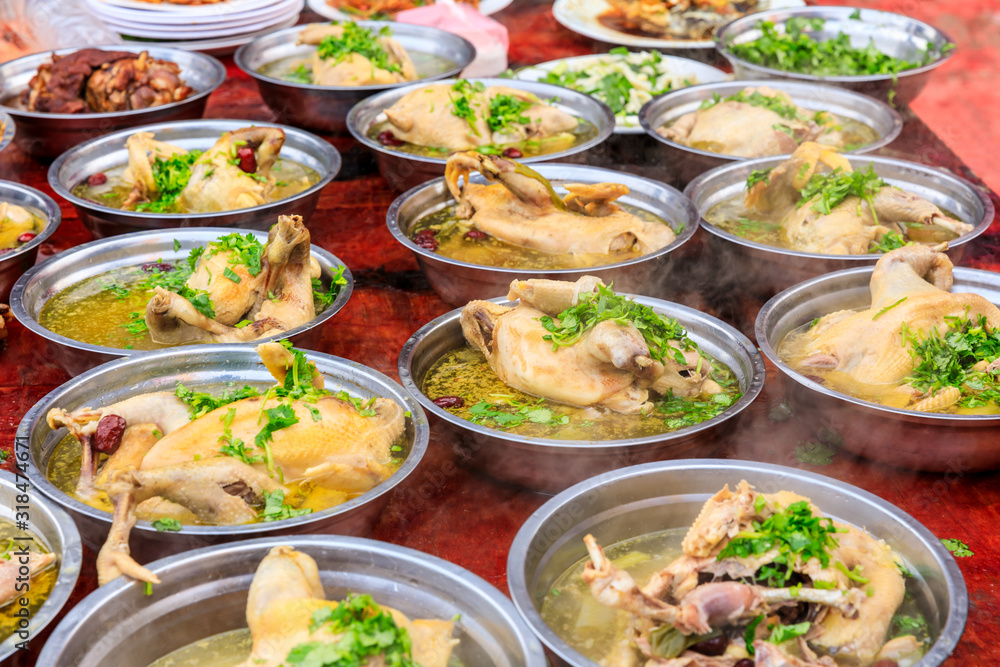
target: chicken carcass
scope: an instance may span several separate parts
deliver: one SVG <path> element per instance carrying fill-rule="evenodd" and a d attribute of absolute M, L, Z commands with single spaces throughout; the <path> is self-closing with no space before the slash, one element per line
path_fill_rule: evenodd
<path fill-rule="evenodd" d="M 176 63 L 154 59 L 146 51 L 139 53 L 93 49 L 83 49 L 64 56 L 53 55 L 52 63 L 43 64 L 22 94 L 21 101 L 28 110 L 56 113 L 102 113 L 142 109 L 176 102 L 187 98 L 194 90 L 182 82 L 180 68 Z"/>
<path fill-rule="evenodd" d="M 530 93 L 502 86 L 484 87 L 480 84 L 462 80 L 452 85 L 437 84 L 421 88 L 406 94 L 384 112 L 389 122 L 389 129 L 396 138 L 415 145 L 459 151 L 470 150 L 480 146 L 493 145 L 499 146 L 530 140 L 542 140 L 572 132 L 578 125 L 578 120 L 573 116 L 547 103 Z M 491 129 L 492 108 L 499 100 L 508 108 L 517 106 L 520 110 L 516 120 L 505 118 L 503 123 L 494 122 L 498 129 Z"/>
<path fill-rule="evenodd" d="M 324 609 L 336 609 L 341 603 L 326 600 L 317 565 L 312 557 L 289 546 L 278 546 L 271 549 L 259 565 L 249 589 L 246 614 L 252 640 L 251 657 L 240 667 L 276 667 L 287 664 L 289 653 L 298 647 L 300 652 L 305 645 L 323 645 L 335 643 L 344 634 L 336 632 L 330 624 L 312 622 L 313 614 Z M 385 606 L 376 605 L 368 609 L 367 614 L 388 613 L 396 626 L 410 638 L 413 664 L 423 667 L 447 667 L 453 648 L 458 642 L 452 639 L 454 624 L 453 620 L 410 619 L 399 611 Z M 362 664 L 373 666 L 384 664 L 380 655 L 374 655 Z"/>
<path fill-rule="evenodd" d="M 452 154 L 446 165 L 446 183 L 457 203 L 456 216 L 470 220 L 477 229 L 504 242 L 553 254 L 569 254 L 588 253 L 618 255 L 645 255 L 669 245 L 677 237 L 668 225 L 640 219 L 614 202 L 629 192 L 627 186 L 611 183 L 587 184 L 566 184 L 567 196 L 560 197 L 547 179 L 529 168 L 508 159 L 474 152 Z M 493 184 L 486 185 L 470 182 L 469 175 L 475 169 Z"/>
<path fill-rule="evenodd" d="M 835 146 L 843 143 L 839 132 L 830 130 L 836 124 L 831 114 L 821 115 L 817 122 L 815 112 L 797 107 L 785 93 L 765 86 L 755 88 L 748 87 L 732 99 L 723 100 L 711 105 L 680 116 L 675 122 L 657 129 L 658 135 L 690 147 L 717 153 L 742 157 L 759 157 L 791 153 L 802 141 L 813 141 Z M 760 97 L 777 99 L 794 114 L 781 115 L 773 109 L 759 103 Z"/>
<path fill-rule="evenodd" d="M 598 406 L 627 414 L 648 413 L 653 407 L 649 399 L 650 389 L 660 394 L 676 387 L 675 396 L 694 396 L 722 392 L 721 387 L 701 372 L 701 358 L 695 350 L 681 363 L 667 355 L 662 362 L 654 360 L 643 336 L 633 324 L 621 325 L 611 321 L 601 321 L 572 344 L 553 349 L 552 341 L 546 339 L 550 332 L 539 320 L 544 317 L 555 317 L 584 298 L 593 298 L 603 283 L 595 277 L 587 276 L 574 283 L 536 279 L 512 282 L 508 299 L 521 301 L 513 309 L 486 301 L 472 301 L 463 309 L 461 320 L 464 335 L 469 344 L 482 352 L 498 377 L 509 386 L 529 394 L 580 407 Z M 678 349 L 684 346 L 675 340 Z"/>
<path fill-rule="evenodd" d="M 158 287 L 147 305 L 145 320 L 153 341 L 169 345 L 221 342 L 245 342 L 291 330 L 313 319 L 316 315 L 313 297 L 312 279 L 320 276 L 319 264 L 311 257 L 311 237 L 300 216 L 282 216 L 271 230 L 264 250 L 259 272 L 255 276 L 246 264 L 232 262 L 232 250 L 218 251 L 209 243 L 209 250 L 201 255 L 186 285 L 194 290 L 207 294 L 215 314 L 211 319 L 179 294 Z M 235 273 L 238 282 L 229 277 L 228 272 Z M 249 321 L 247 325 L 236 327 L 242 321 Z"/>
<path fill-rule="evenodd" d="M 297 44 L 319 45 L 327 38 L 338 40 L 343 39 L 346 31 L 358 33 L 373 43 L 372 49 L 381 48 L 382 52 L 378 56 L 384 55 L 386 67 L 378 66 L 376 54 L 369 54 L 375 61 L 355 50 L 341 57 L 322 57 L 320 48 L 316 50 L 311 58 L 313 83 L 321 85 L 344 86 L 385 85 L 418 79 L 416 68 L 406 51 L 399 42 L 385 34 L 374 35 L 371 31 L 352 22 L 339 24 L 311 24 L 299 33 Z"/>
<path fill-rule="evenodd" d="M 810 183 L 823 178 L 852 173 L 853 169 L 847 159 L 829 148 L 813 142 L 805 142 L 789 158 L 771 170 L 765 179 L 757 181 L 749 190 L 745 198 L 745 204 L 750 214 L 780 221 L 782 238 L 787 247 L 800 251 L 831 254 L 868 254 L 873 242 L 879 241 L 890 231 L 908 238 L 916 227 L 938 226 L 959 236 L 972 230 L 971 225 L 948 217 L 934 204 L 902 189 L 885 184 L 881 179 L 870 178 L 871 201 L 852 194 L 827 210 L 821 202 L 823 195 L 819 193 L 807 198 L 801 194 Z M 834 171 L 823 171 L 824 166 Z"/>
<path fill-rule="evenodd" d="M 801 372 L 811 373 L 818 369 L 846 374 L 857 384 L 884 387 L 888 395 L 911 374 L 917 361 L 912 353 L 914 335 L 926 337 L 933 332 L 942 335 L 947 332 L 952 318 L 984 318 L 987 330 L 992 331 L 1000 327 L 1000 309 L 981 296 L 968 293 L 951 293 L 953 264 L 940 249 L 921 245 L 900 248 L 884 255 L 877 263 L 870 282 L 872 300 L 869 308 L 859 311 L 838 311 L 819 318 L 815 325 L 787 343 L 785 356 L 794 359 L 793 367 Z M 938 409 L 936 399 L 925 405 L 910 402 L 917 392 L 910 392 L 901 406 L 916 410 Z"/>
<path fill-rule="evenodd" d="M 139 510 L 147 517 L 156 516 L 155 509 L 173 518 L 178 510 L 204 524 L 231 525 L 254 521 L 266 496 L 280 491 L 287 497 L 292 487 L 323 489 L 343 500 L 371 489 L 393 473 L 391 448 L 405 430 L 404 409 L 391 399 L 375 398 L 366 405 L 323 389 L 322 375 L 279 343 L 266 343 L 257 347 L 262 360 L 283 386 L 288 388 L 287 375 L 293 368 L 304 383 L 311 377 L 312 393 L 305 398 L 282 398 L 268 394 L 239 399 L 189 421 L 186 404 L 175 395 L 163 392 L 138 396 L 101 409 L 51 410 L 48 416 L 50 427 L 66 426 L 80 440 L 83 454 L 80 485 L 106 494 L 114 509 L 111 531 L 98 557 L 98 573 L 101 584 L 123 575 L 157 584 L 157 578 L 131 558 L 127 541 Z M 125 427 L 122 440 L 97 473 L 93 437 L 102 419 L 116 417 Z M 280 415 L 281 424 L 271 429 L 272 415 Z M 232 453 L 232 449 L 243 449 L 241 457 Z"/>
<path fill-rule="evenodd" d="M 758 631 L 755 642 L 756 664 L 789 667 L 834 667 L 838 664 L 868 665 L 884 655 L 921 655 L 922 650 L 914 651 L 914 637 L 885 643 L 894 614 L 903 601 L 904 583 L 899 567 L 903 564 L 888 545 L 863 530 L 825 518 L 808 499 L 789 491 L 761 494 L 743 480 L 732 493 L 727 486 L 707 501 L 682 542 L 682 554 L 641 588 L 629 574 L 616 566 L 590 534 L 584 539 L 590 558 L 581 575 L 598 603 L 629 613 L 629 653 L 651 659 L 646 665 L 683 666 L 707 665 L 730 666 L 745 654 L 746 643 L 753 640 L 745 626 L 761 614 L 773 624 L 777 610 L 794 606 L 809 630 L 796 643 L 774 644 Z M 790 530 L 793 515 L 807 521 L 815 517 L 833 539 L 823 541 L 824 564 L 815 548 L 808 557 L 786 549 L 783 554 L 776 548 L 756 554 L 758 545 L 744 545 L 751 554 L 743 557 L 723 550 L 735 539 L 754 540 Z M 715 662 L 681 651 L 669 656 L 654 651 L 652 636 L 666 625 L 686 636 L 719 631 L 730 638 L 726 652 Z M 765 564 L 804 575 L 804 584 L 784 588 L 770 585 Z M 656 651 L 674 650 L 659 640 Z M 641 664 L 624 660 L 621 664 Z"/>

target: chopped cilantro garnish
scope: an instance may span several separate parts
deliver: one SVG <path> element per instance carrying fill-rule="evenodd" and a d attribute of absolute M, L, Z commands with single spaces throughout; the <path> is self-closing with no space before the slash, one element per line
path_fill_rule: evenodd
<path fill-rule="evenodd" d="M 173 155 L 167 159 L 156 157 L 151 165 L 153 178 L 159 192 L 159 198 L 154 201 L 138 203 L 134 210 L 144 212 L 163 213 L 175 205 L 181 193 L 190 180 L 192 166 L 203 151 L 193 150 L 186 153 Z"/>
<path fill-rule="evenodd" d="M 845 172 L 838 168 L 828 174 L 814 174 L 800 192 L 800 199 L 797 206 L 801 207 L 812 201 L 812 210 L 825 215 L 830 214 L 832 209 L 851 196 L 855 196 L 868 203 L 874 217 L 874 197 L 882 187 L 888 185 L 874 172 L 873 165 L 869 164 L 866 170 Z M 859 216 L 861 203 L 859 202 Z"/>
<path fill-rule="evenodd" d="M 902 235 L 897 232 L 890 230 L 882 235 L 881 239 L 872 241 L 868 251 L 870 253 L 886 253 L 899 248 L 911 244 Z"/>
<path fill-rule="evenodd" d="M 542 406 L 544 398 L 537 401 L 524 403 L 511 400 L 504 404 L 493 405 L 482 401 L 468 408 L 471 414 L 469 420 L 475 423 L 485 424 L 490 421 L 494 427 L 502 429 L 517 426 L 527 422 L 552 426 L 564 425 L 569 423 L 568 415 L 555 413 L 552 409 Z"/>
<path fill-rule="evenodd" d="M 309 514 L 314 511 L 309 508 L 297 509 L 285 503 L 284 491 L 279 489 L 272 492 L 264 491 L 264 507 L 260 512 L 259 517 L 262 522 L 269 522 L 287 519 Z"/>
<path fill-rule="evenodd" d="M 194 420 L 218 408 L 242 399 L 260 396 L 259 392 L 253 387 L 245 386 L 238 390 L 225 390 L 218 398 L 207 393 L 193 391 L 178 381 L 175 391 L 176 396 L 189 406 L 190 419 Z"/>
<path fill-rule="evenodd" d="M 787 626 L 779 624 L 769 627 L 772 631 L 767 641 L 776 644 L 780 644 L 806 634 L 811 626 L 809 621 Z"/>
<path fill-rule="evenodd" d="M 669 353 L 679 364 L 686 364 L 682 351 L 694 349 L 698 346 L 686 335 L 686 331 L 677 321 L 660 315 L 651 308 L 616 294 L 606 286 L 598 285 L 596 291 L 579 295 L 578 304 L 563 311 L 555 318 L 545 315 L 538 320 L 550 334 L 543 336 L 544 340 L 551 341 L 554 349 L 574 344 L 588 331 L 602 321 L 612 321 L 623 326 L 632 323 L 643 336 L 654 359 L 662 361 Z"/>
<path fill-rule="evenodd" d="M 161 518 L 152 522 L 152 526 L 159 532 L 178 532 L 182 530 L 182 524 L 177 519 L 169 518 Z"/>
<path fill-rule="evenodd" d="M 941 541 L 948 550 L 956 557 L 969 557 L 974 556 L 974 552 L 970 550 L 967 544 L 960 540 L 949 538 L 942 538 Z"/>
<path fill-rule="evenodd" d="M 399 64 L 389 62 L 389 54 L 379 41 L 379 37 L 386 37 L 391 34 L 388 27 L 384 27 L 376 33 L 353 22 L 340 22 L 344 32 L 339 38 L 329 34 L 323 38 L 317 47 L 317 55 L 324 60 L 333 60 L 336 64 L 345 61 L 350 55 L 355 53 L 368 59 L 377 68 L 391 72 L 400 72 L 401 68 Z"/>

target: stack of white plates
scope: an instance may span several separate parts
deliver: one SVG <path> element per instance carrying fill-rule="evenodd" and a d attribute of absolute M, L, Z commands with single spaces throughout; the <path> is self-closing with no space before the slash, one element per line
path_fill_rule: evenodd
<path fill-rule="evenodd" d="M 127 40 L 147 41 L 179 48 L 222 54 L 231 52 L 241 45 L 263 34 L 295 24 L 306 0 L 224 0 L 210 4 L 175 4 L 167 0 L 155 3 L 138 0 L 85 0 L 94 14 L 112 29 L 118 32 Z"/>

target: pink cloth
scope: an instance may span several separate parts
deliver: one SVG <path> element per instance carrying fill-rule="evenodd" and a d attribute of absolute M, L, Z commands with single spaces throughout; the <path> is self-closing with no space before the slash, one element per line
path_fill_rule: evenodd
<path fill-rule="evenodd" d="M 463 72 L 463 77 L 480 77 L 497 75 L 507 69 L 507 53 L 509 45 L 509 37 L 507 28 L 498 22 L 481 14 L 466 3 L 455 3 L 448 0 L 438 0 L 434 4 L 401 12 L 396 15 L 397 22 L 435 27 L 463 37 L 475 46 L 477 53 L 476 58 Z"/>

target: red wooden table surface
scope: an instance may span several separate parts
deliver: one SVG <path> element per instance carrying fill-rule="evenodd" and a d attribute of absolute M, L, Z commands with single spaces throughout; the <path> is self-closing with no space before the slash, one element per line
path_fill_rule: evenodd
<path fill-rule="evenodd" d="M 717 451 L 716 456 L 782 464 L 814 471 L 866 489 L 905 510 L 940 537 L 961 538 L 976 555 L 958 560 L 970 594 L 969 620 L 963 637 L 948 665 L 987 664 L 1000 660 L 1000 599 L 994 577 L 1000 568 L 999 514 L 1000 474 L 972 474 L 960 469 L 946 475 L 917 473 L 873 463 L 839 451 L 827 466 L 804 464 L 795 457 L 795 447 L 815 439 L 820 430 L 837 426 L 796 417 L 777 423 L 768 414 L 783 401 L 774 368 L 769 366 L 765 392 L 738 419 L 735 438 Z M 330 138 L 346 157 L 342 175 L 325 189 L 310 226 L 314 242 L 338 255 L 351 269 L 357 281 L 352 299 L 324 330 L 319 350 L 363 363 L 396 378 L 396 356 L 409 335 L 423 324 L 450 309 L 429 289 L 409 251 L 394 242 L 385 225 L 385 212 L 394 197 L 360 148 L 350 139 Z M 510 543 L 521 524 L 548 497 L 503 484 L 457 465 L 450 444 L 432 432 L 429 454 L 411 476 L 398 486 L 372 537 L 440 556 L 469 569 L 506 592 L 506 561 Z M 0 360 L 0 449 L 12 452 L 15 431 L 22 416 L 36 401 L 69 378 L 48 356 L 45 343 L 14 322 Z M 510 63 L 517 66 L 600 51 L 608 47 L 569 32 L 553 19 L 549 4 L 520 0 L 496 17 L 511 30 Z M 982 184 L 914 114 L 903 110 L 906 121 L 902 135 L 881 154 L 932 164 Z M 274 115 L 263 103 L 253 82 L 226 59 L 230 77 L 209 101 L 206 117 L 274 121 Z M 752 337 L 753 319 L 762 303 L 738 294 L 718 295 L 700 285 L 685 285 L 678 299 L 727 320 Z M 11 146 L 0 154 L 0 178 L 28 184 L 54 196 L 46 180 L 47 167 Z M 988 232 L 971 244 L 962 265 L 1000 271 L 1000 224 L 996 220 Z M 62 201 L 63 226 L 41 250 L 44 257 L 90 240 L 70 204 Z M 622 155 L 642 155 L 629 144 L 596 153 L 595 163 L 668 179 L 668 171 L 654 162 L 618 161 Z M 94 553 L 86 551 L 81 576 L 67 609 L 95 589 Z M 9 659 L 8 665 L 31 665 L 54 624 L 32 640 L 31 650 Z M 695 261 L 716 264 L 721 258 L 701 255 Z"/>

